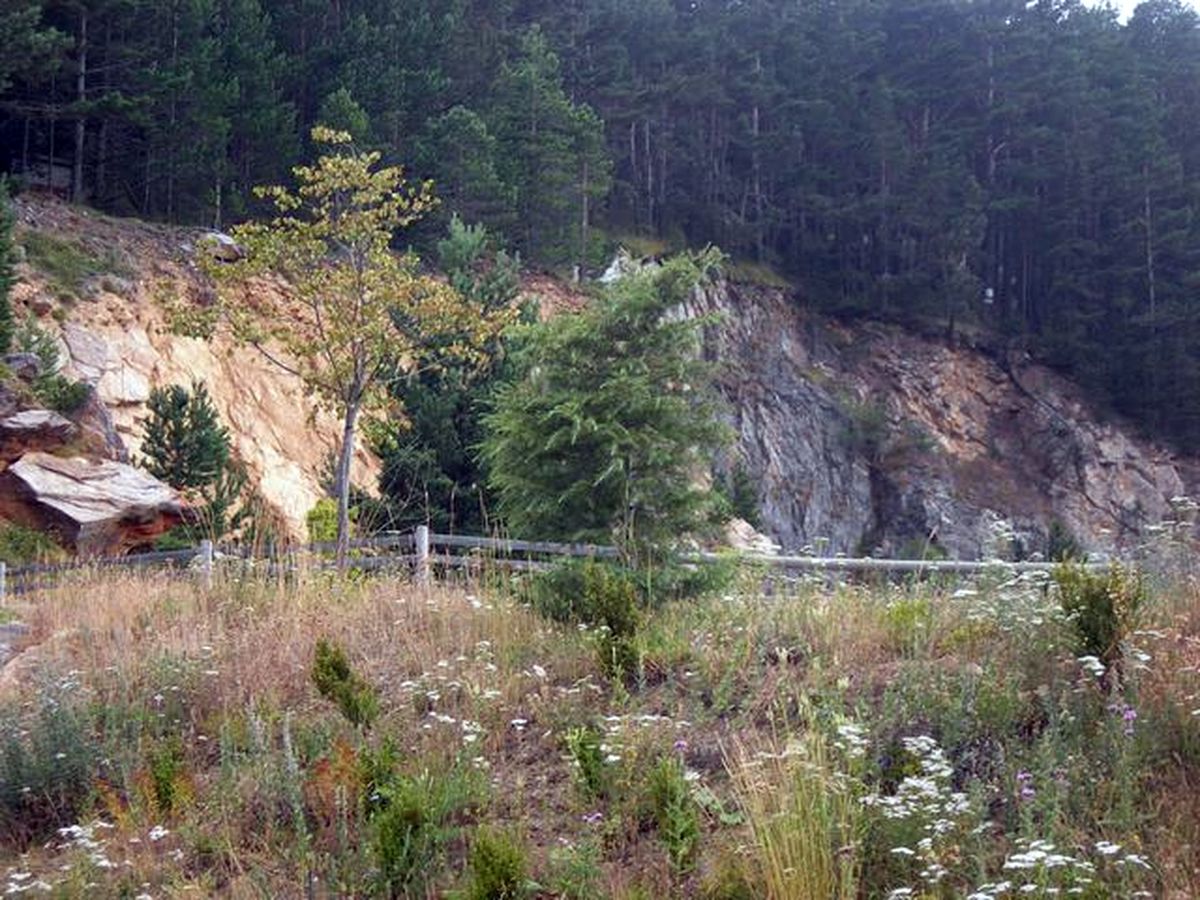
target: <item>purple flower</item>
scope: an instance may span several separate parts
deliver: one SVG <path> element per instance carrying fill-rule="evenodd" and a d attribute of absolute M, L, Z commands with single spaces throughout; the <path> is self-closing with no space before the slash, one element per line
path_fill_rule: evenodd
<path fill-rule="evenodd" d="M 1033 779 L 1033 775 L 1025 769 L 1017 773 L 1016 778 L 1018 785 L 1018 795 L 1021 800 L 1029 800 L 1036 796 L 1036 792 L 1032 785 Z"/>
<path fill-rule="evenodd" d="M 1126 736 L 1131 736 L 1134 732 L 1134 724 L 1138 716 L 1136 709 L 1130 706 L 1125 706 L 1122 715 L 1123 720 L 1125 724 L 1124 732 Z"/>
<path fill-rule="evenodd" d="M 676 753 L 683 754 L 687 752 L 688 748 L 688 742 L 681 738 L 674 742 L 673 748 Z"/>

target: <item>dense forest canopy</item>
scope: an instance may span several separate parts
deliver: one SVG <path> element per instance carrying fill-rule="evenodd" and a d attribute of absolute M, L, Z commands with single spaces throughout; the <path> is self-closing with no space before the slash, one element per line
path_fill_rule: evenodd
<path fill-rule="evenodd" d="M 597 265 L 617 237 L 638 234 L 675 245 L 712 243 L 790 275 L 802 300 L 827 309 L 953 329 L 982 326 L 1066 369 L 1102 398 L 1150 429 L 1187 445 L 1200 436 L 1200 82 L 1200 30 L 1194 10 L 1174 0 L 1148 0 L 1122 25 L 1114 12 L 1064 0 L 277 0 L 11 0 L 0 14 L 0 165 L 109 211 L 218 226 L 254 213 L 251 186 L 283 179 L 289 165 L 313 154 L 305 136 L 318 120 L 336 126 L 437 185 L 444 217 L 411 237 L 429 243 L 452 212 L 486 225 L 534 263 Z"/>

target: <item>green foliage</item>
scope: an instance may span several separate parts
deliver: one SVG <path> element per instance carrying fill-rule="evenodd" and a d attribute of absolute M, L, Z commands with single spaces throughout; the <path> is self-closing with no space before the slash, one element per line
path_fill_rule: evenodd
<path fill-rule="evenodd" d="M 577 781 L 584 796 L 590 800 L 598 800 L 608 797 L 613 787 L 613 775 L 611 767 L 605 760 L 606 755 L 603 746 L 604 734 L 591 726 L 580 726 L 568 730 L 565 737 L 566 749 L 574 768 Z"/>
<path fill-rule="evenodd" d="M 677 871 L 685 872 L 691 869 L 699 844 L 700 833 L 698 812 L 682 762 L 674 756 L 661 758 L 649 774 L 646 800 L 660 839 L 665 845 L 672 863 Z"/>
<path fill-rule="evenodd" d="M 306 525 L 309 543 L 330 543 L 336 540 L 338 516 L 337 502 L 332 498 L 326 497 L 320 499 L 306 515 Z M 350 519 L 353 524 L 358 518 L 358 507 L 352 507 L 350 511 Z"/>
<path fill-rule="evenodd" d="M 712 497 L 692 484 L 693 472 L 709 467 L 709 456 L 728 436 L 717 421 L 710 367 L 698 356 L 700 322 L 668 316 L 720 261 L 718 253 L 678 256 L 657 270 L 626 277 L 580 314 L 560 316 L 524 329 L 519 352 L 521 377 L 501 387 L 486 421 L 484 453 L 501 511 L 513 532 L 525 536 L 618 543 L 628 561 L 656 555 L 703 528 Z"/>
<path fill-rule="evenodd" d="M 477 446 L 483 438 L 481 421 L 486 401 L 505 374 L 505 342 L 498 337 L 482 347 L 482 358 L 468 364 L 450 354 L 432 353 L 432 365 L 394 380 L 391 388 L 394 399 L 401 403 L 406 421 L 393 424 L 375 445 L 383 464 L 379 487 L 387 501 L 389 526 L 394 528 L 423 523 L 444 531 L 486 532 L 493 498 L 485 480 Z M 455 216 L 451 220 L 447 237 L 437 244 L 438 261 L 454 289 L 471 303 L 484 310 L 503 311 L 512 308 L 519 290 L 518 260 L 493 247 L 491 237 L 482 226 L 467 226 Z M 456 342 L 455 334 L 446 334 L 446 341 Z"/>
<path fill-rule="evenodd" d="M 92 795 L 92 781 L 103 755 L 90 730 L 90 724 L 82 709 L 69 697 L 44 694 L 30 716 L 12 709 L 0 717 L 0 839 L 22 848 L 51 835 L 55 829 L 74 824 L 85 810 Z"/>
<path fill-rule="evenodd" d="M 890 646 L 898 652 L 908 656 L 914 656 L 929 642 L 933 628 L 933 604 L 927 597 L 912 597 L 894 600 L 887 605 L 883 612 L 883 622 Z"/>
<path fill-rule="evenodd" d="M 56 562 L 65 559 L 66 553 L 51 537 L 44 532 L 14 523 L 0 520 L 0 558 L 10 566 L 38 562 Z"/>
<path fill-rule="evenodd" d="M 1054 520 L 1050 525 L 1047 542 L 1046 558 L 1051 561 L 1058 562 L 1072 562 L 1085 560 L 1087 555 L 1076 538 L 1067 527 L 1060 520 Z"/>
<path fill-rule="evenodd" d="M 39 358 L 39 373 L 31 387 L 36 398 L 50 409 L 69 415 L 79 410 L 87 402 L 92 390 L 85 382 L 74 382 L 59 373 L 60 357 L 58 346 L 54 338 L 39 326 L 35 317 L 30 315 L 18 328 L 14 337 L 15 347 L 20 352 L 31 353 Z"/>
<path fill-rule="evenodd" d="M 453 820 L 475 803 L 478 790 L 471 778 L 457 769 L 439 777 L 427 771 L 416 775 L 396 775 L 378 787 L 378 809 L 370 818 L 370 851 L 378 872 L 378 889 L 386 896 L 417 899 L 427 896 L 427 887 L 445 863 L 445 848 L 460 830 Z"/>
<path fill-rule="evenodd" d="M 1146 602 L 1146 587 L 1139 572 L 1114 564 L 1102 572 L 1091 571 L 1081 566 L 1067 563 L 1056 569 L 1054 576 L 1063 610 L 1068 616 L 1076 636 L 1078 654 L 1096 657 L 1109 670 L 1120 671 L 1123 654 L 1123 644 L 1136 628 L 1139 614 Z"/>
<path fill-rule="evenodd" d="M 189 796 L 185 781 L 186 765 L 181 741 L 175 736 L 152 748 L 148 761 L 148 769 L 154 809 L 161 814 L 177 813 Z"/>
<path fill-rule="evenodd" d="M 322 638 L 316 644 L 311 677 L 320 694 L 324 697 L 336 703 L 341 713 L 351 724 L 366 729 L 370 727 L 379 713 L 378 690 L 357 673 L 353 672 L 342 648 Z"/>
<path fill-rule="evenodd" d="M 13 233 L 15 218 L 11 205 L 8 182 L 5 178 L 0 177 L 0 354 L 8 353 L 11 349 L 15 331 L 15 322 L 11 304 L 10 291 L 15 282 Z"/>
<path fill-rule="evenodd" d="M 621 566 L 592 559 L 569 560 L 535 576 L 531 590 L 533 606 L 541 614 L 555 621 L 567 623 L 581 623 L 595 628 L 597 654 L 603 670 L 612 677 L 629 677 L 637 672 L 638 656 L 635 640 L 642 617 L 643 590 L 634 574 Z"/>
<path fill-rule="evenodd" d="M 147 405 L 148 415 L 144 428 L 142 465 L 151 474 L 177 489 L 202 489 L 214 484 L 229 464 L 230 454 L 230 439 L 203 383 L 194 381 L 191 391 L 179 385 L 152 389 Z"/>
<path fill-rule="evenodd" d="M 507 832 L 482 827 L 475 834 L 470 853 L 470 879 L 464 895 L 465 900 L 518 900 L 531 894 L 527 873 L 528 867 L 525 849 L 515 836 Z"/>
<path fill-rule="evenodd" d="M 719 483 L 719 487 L 729 501 L 729 513 L 757 529 L 761 524 L 761 515 L 760 511 L 761 497 L 758 483 L 750 474 L 744 465 L 736 463 Z"/>
<path fill-rule="evenodd" d="M 103 255 L 97 255 L 76 239 L 56 235 L 40 230 L 24 230 L 21 237 L 29 264 L 45 275 L 60 298 L 68 301 L 78 299 L 89 279 L 100 275 L 111 274 L 123 276 L 129 274 L 128 265 L 112 250 Z"/>
<path fill-rule="evenodd" d="M 871 463 L 878 463 L 886 448 L 890 433 L 890 424 L 886 406 L 880 402 L 851 400 L 843 406 L 847 417 L 845 428 L 845 440 L 851 451 L 862 455 Z"/>

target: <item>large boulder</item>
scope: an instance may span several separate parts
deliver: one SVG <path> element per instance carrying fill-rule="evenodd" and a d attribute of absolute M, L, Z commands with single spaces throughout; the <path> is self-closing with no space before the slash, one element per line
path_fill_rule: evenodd
<path fill-rule="evenodd" d="M 82 556 L 120 555 L 149 544 L 185 519 L 186 508 L 176 491 L 139 469 L 113 461 L 95 462 L 79 458 L 61 458 L 38 452 L 28 453 L 0 475 L 0 516 L 55 534 L 62 543 Z"/>
<path fill-rule="evenodd" d="M 29 451 L 47 451 L 62 447 L 74 437 L 77 431 L 76 427 L 72 422 L 55 412 L 43 409 L 30 409 L 11 414 L 0 420 L 0 460 L 7 463 L 20 458 Z"/>

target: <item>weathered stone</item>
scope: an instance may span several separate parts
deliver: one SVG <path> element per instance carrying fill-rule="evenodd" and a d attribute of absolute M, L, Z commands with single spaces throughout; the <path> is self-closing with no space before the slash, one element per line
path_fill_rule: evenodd
<path fill-rule="evenodd" d="M 719 378 L 747 471 L 761 486 L 762 529 L 789 551 L 904 554 L 939 553 L 965 558 L 1044 553 L 1054 525 L 1073 535 L 1086 549 L 1111 553 L 1140 543 L 1148 527 L 1171 515 L 1170 499 L 1194 488 L 1186 462 L 1097 413 L 1074 384 L 1029 360 L 992 355 L 880 324 L 856 323 L 852 328 L 803 310 L 782 292 L 742 286 L 719 285 L 698 295 L 689 307 L 693 314 L 720 313 L 719 325 L 708 330 L 709 352 L 724 364 Z"/>
<path fill-rule="evenodd" d="M 0 475 L 0 516 L 54 534 L 64 545 L 84 556 L 120 555 L 149 544 L 185 519 L 186 509 L 176 492 L 150 475 L 127 465 L 113 462 L 94 462 L 79 458 L 66 459 L 35 452 L 27 454 Z"/>
<path fill-rule="evenodd" d="M 243 250 L 230 235 L 214 231 L 210 231 L 201 236 L 197 242 L 199 249 L 213 258 L 222 262 L 236 262 L 244 256 Z"/>
<path fill-rule="evenodd" d="M 125 463 L 130 461 L 128 451 L 117 429 L 111 412 L 101 399 L 95 388 L 90 388 L 87 399 L 81 407 L 72 414 L 72 419 L 80 428 L 88 454 L 104 459 Z"/>
<path fill-rule="evenodd" d="M 19 458 L 29 451 L 47 451 L 56 449 L 67 443 L 75 436 L 77 429 L 73 423 L 56 412 L 42 409 L 32 409 L 12 414 L 0 420 L 0 461 L 10 462 Z"/>

